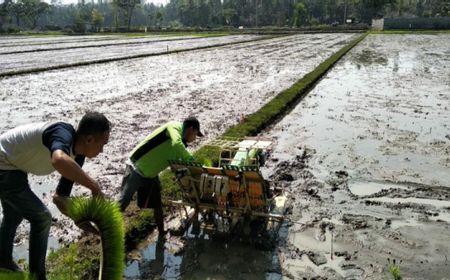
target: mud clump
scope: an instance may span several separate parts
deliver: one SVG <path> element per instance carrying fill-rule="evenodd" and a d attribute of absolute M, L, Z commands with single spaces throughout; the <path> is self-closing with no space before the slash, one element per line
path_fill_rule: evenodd
<path fill-rule="evenodd" d="M 331 191 L 333 191 L 333 192 L 337 190 L 347 186 L 348 178 L 348 172 L 343 170 L 339 170 L 341 171 L 336 171 L 332 174 L 333 175 L 326 180 L 326 184 L 330 185 L 331 187 Z"/>
<path fill-rule="evenodd" d="M 278 175 L 276 179 L 276 181 L 287 181 L 289 182 L 294 181 L 294 177 L 291 174 L 287 173 L 282 173 L 278 174 Z"/>
<path fill-rule="evenodd" d="M 308 161 L 311 157 L 315 150 L 308 149 L 303 147 L 297 147 L 301 150 L 301 154 L 295 156 L 294 160 L 284 161 L 280 162 L 275 166 L 273 174 L 269 177 L 272 181 L 277 182 L 281 181 L 290 182 L 300 179 L 305 179 L 312 178 L 313 174 L 308 170 Z M 276 162 L 279 160 L 274 158 L 272 161 Z"/>
<path fill-rule="evenodd" d="M 319 266 L 327 263 L 327 260 L 324 254 L 316 252 L 308 252 L 307 254 L 309 258 L 315 265 Z"/>
<path fill-rule="evenodd" d="M 356 216 L 348 214 L 347 214 L 342 217 L 342 221 L 346 224 L 351 225 L 351 226 L 353 230 L 364 229 L 369 227 L 368 222 L 368 218 L 370 218 L 371 217 L 361 216 Z"/>
<path fill-rule="evenodd" d="M 335 256 L 340 257 L 344 257 L 345 260 L 348 261 L 352 259 L 352 255 L 347 251 L 338 251 L 334 253 Z M 355 255 L 357 252 L 358 251 L 355 251 Z M 342 268 L 344 269 L 344 265 Z"/>

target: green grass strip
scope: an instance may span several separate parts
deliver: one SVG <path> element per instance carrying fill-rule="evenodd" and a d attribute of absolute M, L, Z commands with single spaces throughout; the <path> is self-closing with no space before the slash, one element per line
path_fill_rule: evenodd
<path fill-rule="evenodd" d="M 432 35 L 445 34 L 449 34 L 450 30 L 432 30 L 418 29 L 416 30 L 412 29 L 414 30 L 386 30 L 370 31 L 370 35 L 371 34 L 393 35 L 410 34 L 423 35 Z"/>

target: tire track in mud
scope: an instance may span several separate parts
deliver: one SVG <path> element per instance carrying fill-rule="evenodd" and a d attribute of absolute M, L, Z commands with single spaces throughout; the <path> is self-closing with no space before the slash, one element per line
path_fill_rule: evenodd
<path fill-rule="evenodd" d="M 198 46 L 190 48 L 179 49 L 166 51 L 155 52 L 138 54 L 120 57 L 116 57 L 85 61 L 49 66 L 41 67 L 37 67 L 29 69 L 16 70 L 0 72 L 0 78 L 41 72 L 83 66 L 113 62 L 133 59 L 164 55 L 180 53 L 188 52 L 198 50 L 203 50 L 207 49 L 223 47 L 231 45 L 240 44 L 244 44 L 250 42 L 254 42 L 266 40 L 279 36 L 264 36 L 260 38 L 253 38 L 248 40 L 244 40 L 235 42 L 231 42 L 221 43 L 203 46 Z"/>

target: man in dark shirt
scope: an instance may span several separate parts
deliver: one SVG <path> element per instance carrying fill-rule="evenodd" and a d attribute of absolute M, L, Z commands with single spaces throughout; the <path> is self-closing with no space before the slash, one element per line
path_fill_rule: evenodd
<path fill-rule="evenodd" d="M 20 270 L 12 257 L 14 237 L 18 226 L 24 218 L 30 222 L 29 263 L 30 274 L 38 280 L 46 280 L 45 262 L 49 230 L 51 225 L 51 214 L 45 205 L 32 191 L 28 183 L 27 173 L 38 175 L 47 175 L 56 170 L 63 176 L 58 185 L 54 201 L 60 210 L 65 214 L 66 206 L 63 198 L 69 196 L 74 181 L 90 190 L 94 196 L 103 196 L 98 183 L 84 172 L 81 168 L 84 162 L 85 157 L 91 158 L 96 156 L 103 150 L 103 146 L 108 142 L 110 130 L 110 123 L 104 115 L 96 112 L 89 112 L 82 118 L 76 131 L 71 124 L 62 122 L 30 124 L 18 127 L 0 135 L 0 199 L 3 211 L 3 219 L 0 228 L 0 268 L 16 271 Z"/>

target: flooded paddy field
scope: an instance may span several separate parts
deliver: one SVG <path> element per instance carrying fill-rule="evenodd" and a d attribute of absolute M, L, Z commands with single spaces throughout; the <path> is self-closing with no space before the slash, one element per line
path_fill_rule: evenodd
<path fill-rule="evenodd" d="M 254 112 L 279 92 L 288 87 L 358 35 L 346 34 L 316 34 L 291 36 L 204 50 L 121 61 L 10 77 L 0 79 L 0 131 L 33 121 L 64 120 L 75 123 L 80 119 L 86 110 L 98 110 L 106 114 L 114 125 L 110 140 L 101 156 L 86 163 L 85 170 L 100 182 L 105 193 L 112 199 L 116 199 L 124 170 L 124 163 L 130 150 L 151 131 L 168 120 L 180 120 L 191 114 L 198 116 L 207 135 L 202 143 L 220 134 L 228 127 L 236 123 L 241 115 Z M 51 195 L 55 188 L 58 176 L 54 174 L 48 177 L 29 177 L 32 187 L 49 207 L 56 219 L 50 235 L 63 242 L 72 240 L 80 232 L 69 220 L 60 217 L 51 202 Z M 22 230 L 17 239 L 18 243 L 25 239 L 28 232 Z M 85 193 L 84 189 L 77 187 L 78 194 Z"/>
<path fill-rule="evenodd" d="M 283 188 L 290 198 L 287 220 L 280 232 L 277 247 L 272 251 L 261 250 L 239 242 L 215 241 L 207 235 L 200 239 L 172 237 L 164 244 L 157 243 L 153 235 L 129 257 L 126 279 L 318 279 L 385 279 L 389 262 L 400 266 L 404 279 L 445 279 L 450 273 L 448 258 L 449 247 L 450 199 L 450 133 L 447 125 L 449 121 L 450 63 L 450 35 L 370 35 L 346 55 L 319 83 L 297 107 L 277 124 L 261 135 L 274 138 L 276 144 L 262 175 L 274 186 Z M 126 157 L 131 148 L 150 131 L 167 120 L 180 119 L 191 113 L 198 116 L 207 135 L 200 144 L 213 138 L 235 123 L 242 113 L 253 113 L 280 91 L 295 82 L 351 39 L 355 35 L 322 34 L 291 36 L 212 49 L 116 62 L 0 79 L 1 131 L 34 120 L 65 120 L 76 122 L 88 108 L 104 112 L 114 124 L 111 140 L 100 157 L 87 162 L 85 169 L 101 182 L 103 189 L 112 199 L 116 199 Z M 50 202 L 57 175 L 47 177 L 31 177 L 31 184 L 56 215 L 51 238 L 64 242 L 74 238 L 80 233 L 68 220 L 60 217 Z M 26 239 L 23 228 L 16 241 L 20 244 Z"/>
<path fill-rule="evenodd" d="M 33 42 L 27 43 L 15 42 L 17 43 L 9 43 L 1 44 L 6 40 L 0 40 L 0 54 L 11 54 L 23 52 L 51 51 L 60 49 L 81 48 L 86 48 L 90 47 L 116 45 L 141 44 L 150 43 L 156 41 L 162 41 L 181 40 L 195 38 L 195 36 L 176 36 L 154 35 L 149 36 L 135 37 L 125 37 L 127 36 L 119 37 L 109 37 L 105 36 L 105 38 L 86 39 L 82 36 L 77 40 L 66 40 L 60 41 L 57 37 L 53 40 L 40 43 Z"/>
<path fill-rule="evenodd" d="M 289 195 L 291 204 L 286 243 L 279 246 L 281 269 L 285 278 L 296 279 L 319 277 L 321 279 L 384 279 L 387 275 L 388 264 L 398 264 L 404 279 L 448 279 L 450 272 L 449 254 L 450 248 L 450 131 L 448 126 L 450 119 L 450 35 L 370 35 L 345 56 L 323 79 L 293 111 L 263 136 L 275 138 L 277 143 L 264 174 L 274 184 L 284 188 Z"/>
<path fill-rule="evenodd" d="M 134 122 L 144 121 L 151 123 L 153 128 L 171 117 L 182 117 L 186 114 L 202 114 L 206 128 L 212 128 L 207 132 L 213 137 L 235 122 L 240 115 L 252 113 L 281 90 L 288 87 L 319 64 L 356 35 L 343 34 L 324 34 L 320 35 L 299 35 L 192 52 L 120 61 L 96 65 L 69 68 L 64 70 L 42 72 L 38 74 L 22 75 L 0 79 L 1 112 L 0 117 L 1 131 L 30 121 L 57 118 L 65 118 L 74 114 L 74 118 L 80 118 L 79 110 L 96 108 L 108 111 L 123 129 L 117 131 L 120 136 L 131 128 L 121 124 L 128 120 Z"/>
<path fill-rule="evenodd" d="M 0 47 L 12 47 L 17 46 L 42 45 L 59 43 L 78 42 L 86 42 L 99 40 L 103 40 L 123 38 L 123 36 L 117 35 L 87 35 L 83 36 L 80 35 L 76 36 L 0 36 Z"/>
<path fill-rule="evenodd" d="M 153 240 L 150 245 L 139 248 L 130 259 L 125 276 L 129 279 L 227 279 L 383 279 L 388 276 L 388 264 L 399 265 L 403 279 L 446 279 L 450 273 L 448 260 L 450 211 L 449 167 L 450 138 L 448 129 L 450 78 L 448 45 L 450 41 L 449 35 L 377 35 L 367 37 L 335 66 L 302 102 L 286 117 L 262 136 L 275 138 L 276 145 L 263 174 L 275 186 L 283 188 L 291 200 L 285 227 L 280 231 L 277 248 L 268 252 L 243 244 L 232 250 L 227 249 L 230 243 L 221 241 L 214 243 L 208 238 L 169 239 L 163 246 Z M 185 249 L 178 254 L 171 252 L 178 245 Z M 236 254 L 243 249 L 246 262 Z M 204 250 L 205 243 L 215 251 Z"/>
<path fill-rule="evenodd" d="M 229 36 L 202 38 L 187 38 L 183 40 L 177 40 L 167 41 L 155 40 L 139 44 L 120 44 L 103 46 L 103 47 L 95 46 L 84 48 L 76 48 L 46 51 L 30 53 L 0 54 L 0 58 L 2 62 L 0 65 L 0 74 L 12 71 L 37 69 L 44 69 L 48 67 L 52 67 L 83 62 L 96 61 L 104 59 L 117 59 L 137 55 L 145 55 L 165 53 L 171 51 L 180 51 L 180 50 L 218 45 L 232 43 L 242 42 L 265 37 L 256 35 L 238 35 L 234 36 Z M 119 40 L 119 43 L 124 41 Z"/>

